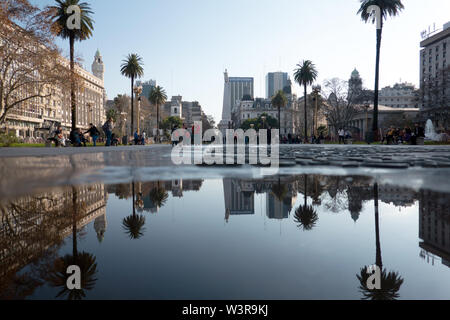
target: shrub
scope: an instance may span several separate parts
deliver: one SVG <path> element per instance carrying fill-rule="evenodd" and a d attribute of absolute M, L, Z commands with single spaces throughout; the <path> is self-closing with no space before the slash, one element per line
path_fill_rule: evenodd
<path fill-rule="evenodd" d="M 19 140 L 14 133 L 10 132 L 11 133 L 0 133 L 0 146 L 6 147 L 10 147 L 12 145 L 20 142 Z"/>

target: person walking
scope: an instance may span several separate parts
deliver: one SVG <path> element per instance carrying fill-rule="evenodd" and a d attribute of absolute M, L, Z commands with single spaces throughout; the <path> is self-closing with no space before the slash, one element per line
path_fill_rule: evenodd
<path fill-rule="evenodd" d="M 83 134 L 89 134 L 89 135 L 92 139 L 94 147 L 96 147 L 96 143 L 98 138 L 100 134 L 100 133 L 96 126 L 95 126 L 91 123 L 89 124 L 90 128 Z"/>
<path fill-rule="evenodd" d="M 106 142 L 105 146 L 108 147 L 112 146 L 111 145 L 112 139 L 112 132 L 114 128 L 114 123 L 112 118 L 109 118 L 105 123 L 102 128 L 106 136 Z"/>

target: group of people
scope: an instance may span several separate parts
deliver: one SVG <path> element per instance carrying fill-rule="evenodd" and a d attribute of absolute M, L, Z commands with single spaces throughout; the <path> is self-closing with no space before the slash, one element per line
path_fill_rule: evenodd
<path fill-rule="evenodd" d="M 66 147 L 71 146 L 78 147 L 87 146 L 88 140 L 85 135 L 89 135 L 92 140 L 94 147 L 97 146 L 97 142 L 101 134 L 97 127 L 91 123 L 88 130 L 84 132 L 79 128 L 73 130 L 69 133 L 69 137 L 67 140 L 64 135 L 63 127 L 60 124 L 57 128 L 52 134 L 48 141 L 55 143 L 55 147 Z M 107 139 L 106 146 L 112 145 L 113 141 L 113 136 L 112 132 L 113 128 L 113 123 L 112 119 L 109 119 L 102 128 L 104 131 Z"/>
<path fill-rule="evenodd" d="M 425 138 L 425 129 L 417 123 L 416 123 L 414 128 L 412 130 L 408 125 L 402 129 L 391 126 L 385 133 L 383 137 L 382 143 L 387 142 L 385 143 L 389 145 L 398 144 L 408 144 L 417 145 L 418 138 Z"/>

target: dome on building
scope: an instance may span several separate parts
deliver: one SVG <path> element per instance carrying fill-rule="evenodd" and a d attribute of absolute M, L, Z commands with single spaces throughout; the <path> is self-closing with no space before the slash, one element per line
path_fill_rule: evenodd
<path fill-rule="evenodd" d="M 359 78 L 360 76 L 360 75 L 359 71 L 355 68 L 351 75 L 352 78 Z"/>

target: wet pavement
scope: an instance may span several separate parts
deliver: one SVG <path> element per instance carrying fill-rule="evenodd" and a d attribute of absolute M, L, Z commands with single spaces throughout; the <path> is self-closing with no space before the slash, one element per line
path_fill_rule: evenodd
<path fill-rule="evenodd" d="M 364 299 L 450 299 L 450 225 L 450 153 L 450 147 L 280 146 L 281 167 L 276 175 L 267 175 L 258 165 L 220 166 L 172 165 L 169 146 L 144 147 L 65 149 L 0 149 L 1 182 L 0 187 L 0 299 Z M 67 266 L 75 264 L 81 267 L 84 281 L 82 290 L 68 291 L 65 286 L 67 278 L 64 272 Z M 367 289 L 367 266 L 376 265 L 382 270 L 382 290 L 375 292 Z"/>

